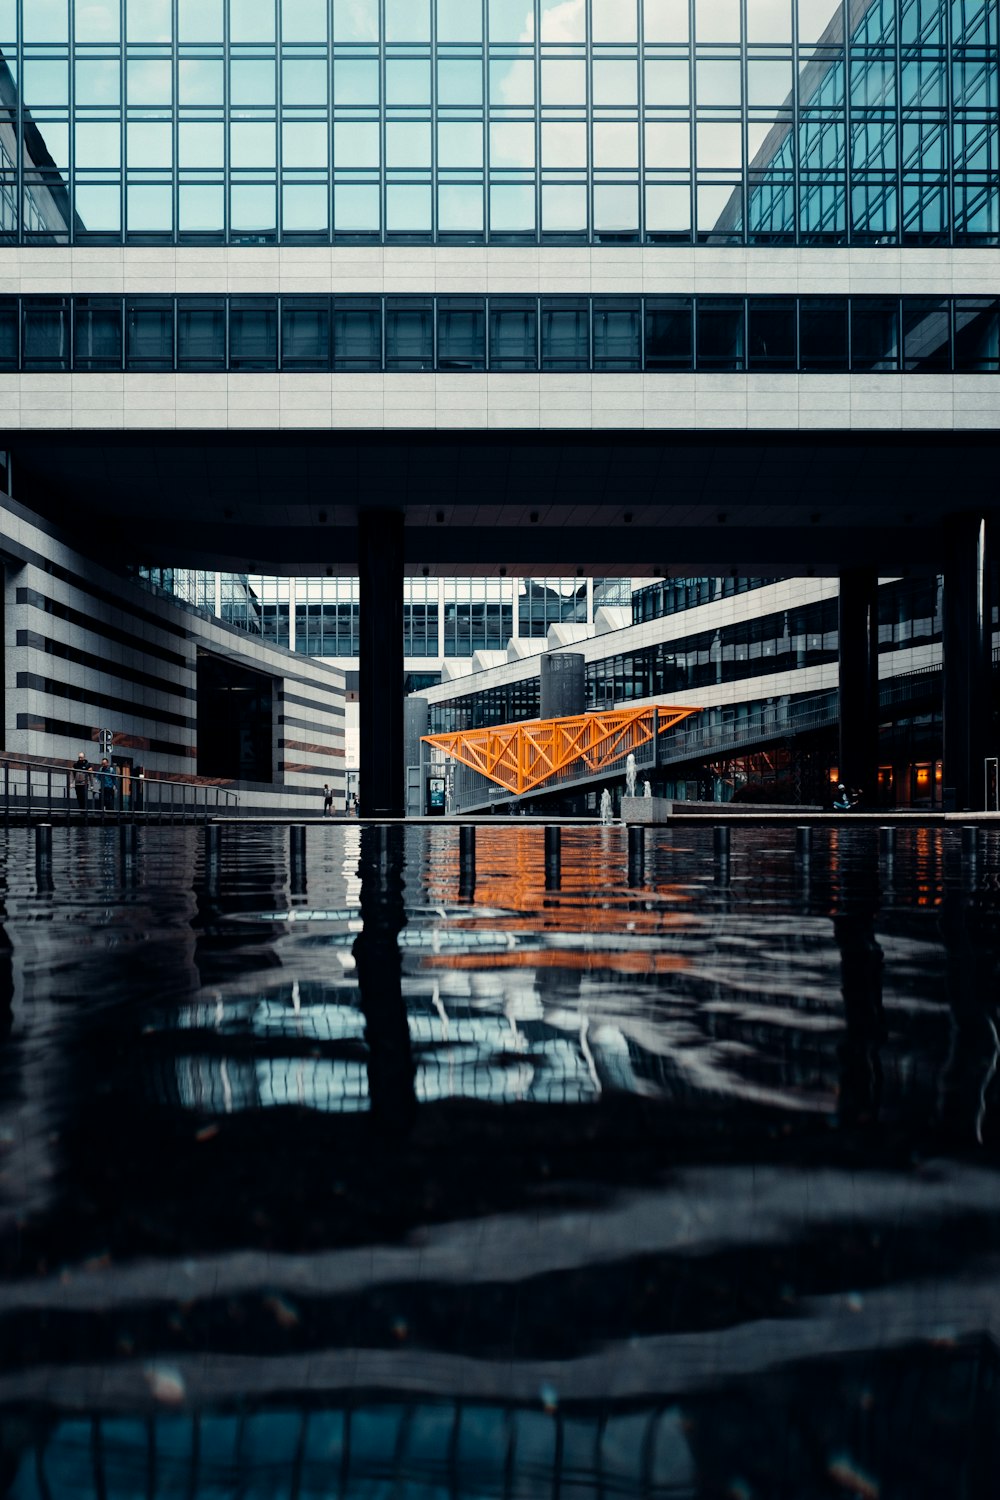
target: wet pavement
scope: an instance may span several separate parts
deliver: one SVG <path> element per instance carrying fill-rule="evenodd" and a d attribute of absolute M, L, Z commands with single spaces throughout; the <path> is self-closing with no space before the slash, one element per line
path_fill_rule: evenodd
<path fill-rule="evenodd" d="M 25 828 L 0 832 L 0 1491 L 15 1498 L 444 1497 L 765 1497 L 980 1497 L 1000 1493 L 1000 1102 L 997 965 L 1000 954 L 1000 833 L 908 826 L 886 836 L 873 827 L 678 829 L 380 827 L 309 827 L 303 851 L 282 827 L 191 829 L 57 828 L 49 865 Z"/>

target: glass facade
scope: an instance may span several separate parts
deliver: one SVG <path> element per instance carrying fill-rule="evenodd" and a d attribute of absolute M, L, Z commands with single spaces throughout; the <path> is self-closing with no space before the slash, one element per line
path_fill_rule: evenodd
<path fill-rule="evenodd" d="M 404 585 L 404 655 L 408 659 L 468 658 L 478 651 L 505 651 L 515 633 L 525 637 L 544 637 L 551 624 L 588 622 L 588 585 L 575 579 L 439 578 L 408 578 Z M 234 627 L 301 654 L 323 657 L 356 658 L 360 652 L 359 582 L 356 578 L 320 577 L 294 579 L 263 575 L 240 575 L 144 566 L 135 573 L 139 581 L 218 616 Z M 595 610 L 603 605 L 627 606 L 631 596 L 631 579 L 594 579 L 592 589 Z"/>
<path fill-rule="evenodd" d="M 663 579 L 635 591 L 631 599 L 632 623 L 637 624 L 670 616 L 694 607 L 754 590 L 777 581 L 772 578 L 706 577 L 687 577 L 676 579 Z"/>
<path fill-rule="evenodd" d="M 254 243 L 353 240 L 642 243 L 968 243 L 996 241 L 998 230 L 997 142 L 998 0 L 0 0 L 0 235 L 26 241 L 108 240 Z M 452 330 L 457 359 L 472 325 L 457 306 Z M 497 332 L 517 346 L 517 319 Z"/>
<path fill-rule="evenodd" d="M 452 297 L 192 296 L 0 296 L 0 371 L 153 372 L 225 371 L 450 372 L 460 371 L 631 372 L 941 373 L 988 373 L 1000 370 L 1000 297 L 834 296 L 463 297 L 462 359 L 458 358 Z"/>

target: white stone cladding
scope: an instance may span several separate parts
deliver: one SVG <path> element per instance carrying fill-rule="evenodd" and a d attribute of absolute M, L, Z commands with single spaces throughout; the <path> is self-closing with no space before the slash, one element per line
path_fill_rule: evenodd
<path fill-rule="evenodd" d="M 995 429 L 1000 419 L 1000 396 L 996 374 L 550 373 L 0 373 L 0 404 L 5 428 L 92 430 L 581 430 L 980 431 Z M 841 294 L 993 296 L 1000 290 L 1000 250 L 931 248 L 497 247 L 348 246 L 324 247 L 9 247 L 0 247 L 0 295 L 237 294 Z"/>
<path fill-rule="evenodd" d="M 358 294 L 363 295 L 421 293 L 506 294 L 859 294 L 996 295 L 1000 286 L 1000 248 L 785 247 L 361 246 L 293 247 L 0 246 L 0 295 L 37 294 Z"/>

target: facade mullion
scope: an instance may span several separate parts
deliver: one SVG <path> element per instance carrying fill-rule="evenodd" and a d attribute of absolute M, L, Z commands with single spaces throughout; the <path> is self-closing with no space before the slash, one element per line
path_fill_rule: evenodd
<path fill-rule="evenodd" d="M 276 241 L 280 246 L 284 239 L 284 158 L 283 145 L 284 137 L 283 106 L 283 30 L 281 8 L 281 0 L 275 0 L 275 55 L 274 59 L 275 79 L 275 126 L 276 136 L 275 147 L 276 181 L 275 227 Z M 279 347 L 280 351 L 280 311 L 279 307 Z"/>

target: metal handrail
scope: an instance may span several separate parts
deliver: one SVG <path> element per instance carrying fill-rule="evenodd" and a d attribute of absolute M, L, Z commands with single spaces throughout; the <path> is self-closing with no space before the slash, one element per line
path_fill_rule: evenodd
<path fill-rule="evenodd" d="M 5 822 L 12 816 L 45 817 L 92 815 L 99 817 L 145 821 L 206 821 L 222 809 L 230 813 L 239 813 L 240 796 L 238 791 L 213 783 L 154 776 L 130 777 L 128 798 L 123 800 L 123 779 L 116 771 L 113 805 L 105 808 L 101 793 L 88 784 L 82 808 L 73 781 L 75 764 L 20 760 L 4 756 L 3 765 L 3 809 Z M 92 783 L 97 771 L 92 765 L 89 772 Z M 178 812 L 177 788 L 182 790 Z"/>

